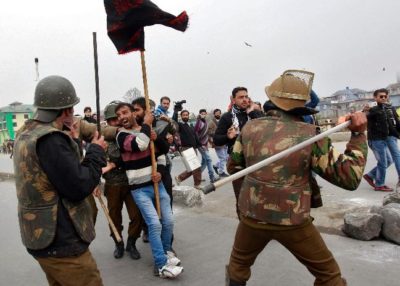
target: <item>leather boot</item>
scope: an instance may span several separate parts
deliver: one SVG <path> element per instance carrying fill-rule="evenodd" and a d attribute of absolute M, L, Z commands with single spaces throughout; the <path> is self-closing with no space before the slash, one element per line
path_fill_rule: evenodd
<path fill-rule="evenodd" d="M 228 265 L 226 265 L 225 268 L 225 285 L 228 286 L 246 286 L 246 282 L 239 283 L 239 282 L 234 281 L 229 278 Z"/>
<path fill-rule="evenodd" d="M 131 260 L 132 259 L 137 260 L 141 258 L 141 256 L 139 252 L 136 247 L 136 240 L 137 238 L 132 237 L 128 237 L 126 248 L 126 251 L 130 253 Z"/>
<path fill-rule="evenodd" d="M 114 257 L 117 259 L 119 259 L 123 257 L 124 253 L 124 242 L 122 241 L 117 243 L 116 242 L 114 253 Z"/>

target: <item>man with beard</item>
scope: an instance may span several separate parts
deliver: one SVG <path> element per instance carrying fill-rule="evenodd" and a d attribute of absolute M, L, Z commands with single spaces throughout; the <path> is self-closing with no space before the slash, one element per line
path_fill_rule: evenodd
<path fill-rule="evenodd" d="M 226 145 L 228 150 L 228 154 L 232 154 L 232 148 L 241 130 L 246 123 L 248 121 L 255 118 L 263 117 L 265 115 L 260 111 L 254 110 L 255 104 L 251 104 L 249 98 L 247 88 L 243 87 L 237 87 L 232 90 L 232 106 L 231 110 L 223 114 L 220 119 L 214 137 L 214 145 L 223 147 L 222 146 Z M 236 199 L 236 210 L 239 218 L 238 204 L 237 204 L 243 177 L 232 182 L 233 187 Z"/>
<path fill-rule="evenodd" d="M 176 109 L 174 112 L 173 118 L 178 124 L 178 130 L 180 141 L 180 151 L 183 151 L 193 147 L 195 151 L 202 146 L 197 136 L 193 127 L 188 124 L 189 120 L 189 111 L 185 110 L 181 110 L 181 118 L 182 122 L 178 122 L 178 112 Z M 197 169 L 190 172 L 185 171 L 174 178 L 178 186 L 180 183 L 188 178 L 193 175 L 194 187 L 200 189 L 201 185 L 201 168 L 197 168 Z"/>
<path fill-rule="evenodd" d="M 213 167 L 215 171 L 218 175 L 220 177 L 225 177 L 229 176 L 229 175 L 225 173 L 225 169 L 226 163 L 228 159 L 227 147 L 226 145 L 220 146 L 215 146 L 213 139 L 219 121 L 221 117 L 221 110 L 216 108 L 213 112 L 213 116 L 209 123 L 208 136 L 209 134 L 209 141 L 211 145 L 215 150 L 216 153 L 219 160 Z"/>
<path fill-rule="evenodd" d="M 128 237 L 126 247 L 126 251 L 129 252 L 131 258 L 135 260 L 140 259 L 141 256 L 136 247 L 136 241 L 138 237 L 140 237 L 143 221 L 141 214 L 130 193 L 130 188 L 125 170 L 122 168 L 120 151 L 114 139 L 107 141 L 108 147 L 106 152 L 110 167 L 103 169 L 103 177 L 105 180 L 104 193 L 107 198 L 107 205 L 111 219 L 114 223 L 119 234 L 122 238 L 123 223 L 122 225 L 122 210 L 124 203 L 129 217 Z M 113 101 L 106 106 L 104 110 L 104 116 L 108 126 L 119 127 L 119 122 L 116 114 L 115 113 L 115 109 L 119 103 L 118 101 Z M 115 237 L 111 232 L 111 236 L 115 243 L 114 257 L 117 259 L 122 258 L 125 250 L 123 241 L 117 242 Z"/>
<path fill-rule="evenodd" d="M 207 112 L 205 109 L 200 109 L 198 117 L 194 128 L 197 136 L 199 139 L 201 145 L 202 146 L 198 149 L 200 153 L 202 158 L 201 165 L 201 172 L 203 172 L 207 167 L 208 171 L 209 177 L 211 183 L 215 182 L 220 178 L 216 178 L 215 174 L 213 169 L 212 160 L 209 154 L 208 147 L 209 140 L 208 131 L 208 124 L 206 120 Z"/>
<path fill-rule="evenodd" d="M 169 151 L 169 146 L 163 138 L 157 136 L 155 132 L 150 129 L 154 118 L 150 110 L 146 111 L 142 124 L 138 124 L 135 118 L 133 105 L 126 103 L 119 103 L 115 110 L 119 121 L 123 127 L 117 135 L 116 139 L 120 150 L 124 168 L 126 172 L 131 189 L 131 193 L 149 229 L 149 239 L 152 251 L 154 261 L 158 269 L 160 277 L 165 278 L 174 278 L 181 274 L 183 268 L 178 266 L 181 262 L 171 250 L 171 244 L 173 229 L 173 222 L 169 196 L 166 191 L 161 181 L 161 173 L 152 171 L 152 165 L 150 147 L 150 140 L 154 141 L 156 157 Z M 154 205 L 155 196 L 153 184 L 158 183 L 161 215 L 160 219 Z"/>

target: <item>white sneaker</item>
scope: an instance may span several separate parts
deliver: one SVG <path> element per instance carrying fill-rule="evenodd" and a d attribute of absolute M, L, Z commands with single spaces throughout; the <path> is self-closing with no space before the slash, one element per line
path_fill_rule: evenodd
<path fill-rule="evenodd" d="M 171 265 L 167 263 L 168 264 L 164 265 L 160 270 L 159 268 L 159 276 L 162 278 L 175 278 L 180 275 L 183 271 L 183 267 Z"/>
<path fill-rule="evenodd" d="M 175 253 L 174 253 L 171 251 L 167 251 L 167 264 L 175 266 L 177 266 L 181 265 L 181 263 L 180 259 L 176 257 Z"/>

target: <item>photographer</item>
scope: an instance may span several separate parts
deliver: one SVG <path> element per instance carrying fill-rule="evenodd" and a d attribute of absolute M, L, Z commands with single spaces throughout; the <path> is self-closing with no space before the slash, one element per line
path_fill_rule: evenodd
<path fill-rule="evenodd" d="M 391 164 L 391 159 L 387 151 L 388 149 L 396 168 L 398 176 L 400 178 L 400 153 L 398 148 L 397 141 L 400 135 L 400 121 L 395 109 L 390 105 L 388 90 L 384 89 L 379 89 L 374 92 L 374 99 L 377 105 L 373 107 L 366 106 L 363 110 L 367 112 L 368 126 L 368 144 L 375 156 L 377 161 L 377 166 L 368 173 L 364 175 L 364 179 L 373 187 L 375 191 L 391 192 L 393 189 L 385 185 L 386 168 Z"/>
<path fill-rule="evenodd" d="M 190 148 L 194 148 L 197 153 L 196 149 L 201 147 L 201 144 L 196 134 L 193 126 L 189 125 L 189 111 L 183 110 L 182 103 L 185 103 L 186 101 L 175 102 L 173 119 L 178 123 L 178 129 L 177 131 L 179 135 L 180 141 L 179 146 L 180 144 L 180 151 L 186 150 Z M 180 183 L 188 178 L 193 175 L 194 185 L 195 188 L 200 188 L 201 180 L 201 168 L 197 168 L 197 169 L 191 172 L 185 171 L 179 175 L 175 177 L 176 184 L 180 186 Z M 178 122 L 178 112 L 181 111 L 181 118 L 182 122 Z"/>

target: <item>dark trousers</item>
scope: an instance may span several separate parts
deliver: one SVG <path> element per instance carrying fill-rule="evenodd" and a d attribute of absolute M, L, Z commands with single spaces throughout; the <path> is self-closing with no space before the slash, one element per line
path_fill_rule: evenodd
<path fill-rule="evenodd" d="M 103 285 L 97 265 L 89 250 L 88 250 L 79 256 L 60 258 L 51 257 L 43 258 L 35 258 L 39 263 L 46 275 L 46 277 L 50 286 L 99 286 Z"/>
<path fill-rule="evenodd" d="M 240 285 L 244 285 L 249 280 L 251 273 L 250 269 L 258 255 L 271 240 L 276 240 L 291 252 L 311 273 L 315 278 L 314 285 L 335 286 L 346 285 L 344 280 L 342 280 L 340 269 L 333 256 L 325 244 L 321 236 L 312 223 L 308 224 L 303 227 L 290 230 L 275 230 L 259 229 L 251 227 L 240 221 L 237 230 L 228 268 L 228 274 L 230 279 Z"/>
<path fill-rule="evenodd" d="M 98 211 L 97 205 L 96 204 L 95 199 L 93 195 L 89 195 L 88 197 L 88 201 L 91 207 L 93 222 L 94 226 L 96 223 Z"/>
<path fill-rule="evenodd" d="M 122 236 L 123 225 L 122 222 L 122 212 L 123 204 L 125 204 L 128 214 L 130 220 L 128 230 L 128 237 L 132 237 L 136 238 L 140 237 L 143 221 L 142 216 L 131 195 L 130 185 L 114 185 L 105 183 L 105 192 L 107 199 L 107 204 L 110 216 L 113 221 L 118 232 Z M 114 236 L 111 230 L 111 235 L 115 241 Z"/>

